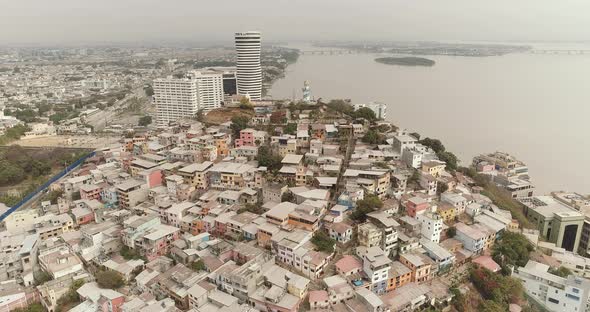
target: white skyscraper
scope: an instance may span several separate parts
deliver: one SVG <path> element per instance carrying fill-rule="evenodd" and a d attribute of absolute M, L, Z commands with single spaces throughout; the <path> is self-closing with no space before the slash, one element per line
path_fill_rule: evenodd
<path fill-rule="evenodd" d="M 235 33 L 235 43 L 237 55 L 237 92 L 241 95 L 249 95 L 252 100 L 260 100 L 262 95 L 262 72 L 260 59 L 261 49 L 261 36 L 260 32 L 254 31 L 247 31 L 249 32 Z"/>
<path fill-rule="evenodd" d="M 219 72 L 206 72 L 196 71 L 188 74 L 186 78 L 175 78 L 171 77 L 158 79 L 154 80 L 153 86 L 154 92 L 154 100 L 157 110 L 157 124 L 160 126 L 165 126 L 174 121 L 183 118 L 195 116 L 200 109 L 207 111 L 221 107 L 223 99 L 223 75 Z"/>

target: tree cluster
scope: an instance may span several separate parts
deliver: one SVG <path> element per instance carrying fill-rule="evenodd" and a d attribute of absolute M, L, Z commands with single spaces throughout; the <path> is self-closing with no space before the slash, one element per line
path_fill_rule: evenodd
<path fill-rule="evenodd" d="M 152 117 L 148 115 L 147 115 L 139 118 L 138 125 L 141 126 L 146 126 L 152 123 Z"/>
<path fill-rule="evenodd" d="M 124 285 L 124 281 L 122 276 L 118 273 L 114 271 L 106 270 L 108 271 L 101 271 L 96 274 L 96 282 L 100 288 L 109 289 L 118 289 Z"/>
<path fill-rule="evenodd" d="M 232 122 L 230 127 L 232 130 L 233 135 L 235 138 L 239 138 L 240 131 L 247 128 L 250 121 L 250 117 L 244 116 L 236 116 L 232 117 L 231 122 Z"/>
<path fill-rule="evenodd" d="M 383 207 L 383 203 L 378 196 L 371 194 L 367 194 L 364 199 L 356 201 L 356 205 L 357 205 L 353 212 L 351 213 L 350 218 L 358 222 L 364 222 L 367 218 L 367 214 L 376 210 Z"/>
<path fill-rule="evenodd" d="M 272 152 L 270 148 L 266 146 L 260 146 L 258 152 L 257 159 L 259 166 L 263 166 L 267 167 L 271 171 L 275 171 L 280 169 L 282 165 L 281 163 L 282 159 L 278 154 Z"/>
<path fill-rule="evenodd" d="M 334 251 L 335 240 L 330 237 L 326 232 L 322 231 L 316 231 L 316 232 L 312 238 L 311 241 L 315 246 L 317 250 L 322 252 L 331 253 Z"/>
<path fill-rule="evenodd" d="M 457 170 L 459 161 L 457 157 L 452 152 L 446 151 L 445 147 L 440 140 L 436 139 L 432 139 L 427 137 L 419 141 L 419 143 L 432 149 L 440 160 L 445 162 L 446 166 L 449 170 L 453 171 Z"/>
<path fill-rule="evenodd" d="M 528 263 L 530 252 L 534 251 L 534 247 L 523 234 L 511 232 L 504 232 L 500 240 L 493 246 L 492 255 L 493 259 L 502 266 L 504 272 L 509 272 L 509 268 L 506 266 L 516 266 L 523 267 Z"/>
<path fill-rule="evenodd" d="M 490 307 L 497 306 L 504 308 L 497 311 L 508 311 L 508 305 L 511 303 L 515 303 L 519 302 L 524 298 L 523 287 L 520 281 L 512 277 L 494 273 L 482 267 L 476 266 L 470 270 L 470 279 L 471 281 L 480 293 L 485 301 L 482 303 L 483 307 L 492 306 Z M 491 301 L 495 304 L 490 303 L 486 303 L 486 301 Z"/>
<path fill-rule="evenodd" d="M 373 144 L 382 144 L 385 140 L 384 136 L 375 130 L 370 128 L 367 132 L 361 139 L 364 143 Z"/>

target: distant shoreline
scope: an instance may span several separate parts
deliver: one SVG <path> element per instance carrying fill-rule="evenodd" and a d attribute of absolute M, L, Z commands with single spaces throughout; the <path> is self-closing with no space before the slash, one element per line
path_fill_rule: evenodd
<path fill-rule="evenodd" d="M 388 65 L 412 66 L 423 66 L 430 67 L 435 65 L 435 61 L 429 59 L 418 57 L 383 57 L 374 59 L 376 62 Z"/>

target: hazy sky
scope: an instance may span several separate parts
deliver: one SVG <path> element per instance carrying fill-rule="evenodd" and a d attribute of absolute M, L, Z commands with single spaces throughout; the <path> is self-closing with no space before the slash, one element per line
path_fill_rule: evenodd
<path fill-rule="evenodd" d="M 590 41 L 590 0 L 156 0 L 0 0 L 0 45 L 19 44 L 55 44 L 85 42 L 92 43 L 111 42 L 172 41 L 177 40 L 230 42 L 234 31 L 249 30 L 261 30 L 265 40 L 326 40 L 434 40 L 551 41 Z"/>

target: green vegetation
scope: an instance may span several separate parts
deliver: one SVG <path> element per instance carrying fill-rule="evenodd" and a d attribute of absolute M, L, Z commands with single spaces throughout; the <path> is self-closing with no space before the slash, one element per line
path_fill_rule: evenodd
<path fill-rule="evenodd" d="M 508 193 L 492 183 L 488 183 L 484 188 L 483 195 L 489 197 L 495 205 L 503 209 L 509 210 L 514 218 L 519 222 L 522 227 L 527 228 L 536 228 L 526 217 L 523 211 L 524 205 L 517 201 L 512 198 Z"/>
<path fill-rule="evenodd" d="M 28 307 L 24 308 L 19 308 L 11 310 L 13 312 L 44 312 L 45 310 L 45 309 L 42 304 L 36 302 L 31 304 Z"/>
<path fill-rule="evenodd" d="M 85 281 L 81 280 L 75 280 L 71 285 L 67 293 L 58 299 L 56 303 L 57 303 L 56 312 L 64 312 L 69 310 L 73 307 L 81 302 L 81 299 L 78 294 L 77 291 L 80 287 L 84 285 Z"/>
<path fill-rule="evenodd" d="M 479 304 L 478 309 L 481 312 L 495 312 L 506 311 L 506 308 L 501 304 L 491 300 L 485 300 Z"/>
<path fill-rule="evenodd" d="M 548 272 L 554 275 L 566 278 L 570 275 L 574 274 L 573 273 L 572 271 L 565 267 L 562 266 L 558 268 L 550 267 L 548 271 Z"/>
<path fill-rule="evenodd" d="M 96 274 L 96 281 L 99 287 L 103 288 L 112 289 L 117 289 L 123 286 L 124 285 L 124 281 L 122 276 L 118 273 L 114 271 L 101 271 Z"/>
<path fill-rule="evenodd" d="M 74 111 L 69 110 L 69 111 L 64 110 L 62 111 L 56 112 L 56 113 L 50 116 L 49 117 L 50 121 L 51 121 L 55 124 L 59 124 L 61 121 L 75 118 L 79 116 L 79 112 L 74 110 Z"/>
<path fill-rule="evenodd" d="M 4 135 L 0 136 L 0 145 L 6 145 L 21 138 L 25 133 L 26 132 L 30 130 L 27 126 L 23 125 L 17 125 L 13 127 L 6 130 Z"/>
<path fill-rule="evenodd" d="M 258 204 L 252 204 L 246 203 L 243 208 L 241 208 L 237 211 L 238 215 L 239 213 L 248 212 L 254 213 L 259 215 L 264 213 L 264 209 Z"/>
<path fill-rule="evenodd" d="M 36 284 L 37 285 L 41 285 L 51 280 L 52 280 L 52 276 L 48 273 L 44 271 L 35 271 L 33 275 L 34 275 L 34 280 Z"/>
<path fill-rule="evenodd" d="M 152 85 L 148 85 L 144 87 L 144 91 L 146 95 L 147 96 L 149 97 L 154 95 L 154 91 Z"/>
<path fill-rule="evenodd" d="M 470 279 L 485 301 L 493 301 L 494 304 L 481 302 L 480 307 L 489 308 L 497 306 L 503 308 L 499 310 L 487 310 L 490 311 L 508 311 L 508 305 L 511 303 L 516 303 L 521 302 L 524 298 L 524 294 L 523 287 L 520 281 L 512 277 L 494 273 L 484 268 L 478 266 L 471 269 L 470 274 Z"/>
<path fill-rule="evenodd" d="M 534 247 L 525 236 L 519 233 L 509 232 L 504 232 L 501 238 L 494 246 L 492 250 L 492 257 L 502 268 L 503 273 L 510 274 L 509 266 L 515 266 L 524 267 L 529 259 L 530 252 L 534 251 Z"/>
<path fill-rule="evenodd" d="M 139 119 L 138 124 L 140 126 L 146 126 L 152 123 L 152 117 L 150 116 L 144 116 Z"/>
<path fill-rule="evenodd" d="M 295 203 L 295 196 L 291 191 L 287 191 L 283 193 L 281 197 L 281 202 L 288 202 Z"/>
<path fill-rule="evenodd" d="M 235 116 L 231 118 L 231 127 L 233 134 L 235 138 L 239 138 L 240 131 L 247 128 L 251 118 L 246 116 Z"/>
<path fill-rule="evenodd" d="M 265 146 L 261 146 L 258 150 L 258 154 L 257 159 L 259 166 L 263 166 L 267 167 L 269 171 L 276 171 L 280 169 L 282 165 L 281 163 L 282 159 L 278 154 L 273 153 L 269 147 Z"/>
<path fill-rule="evenodd" d="M 453 238 L 456 234 L 456 228 L 453 226 L 452 226 L 448 228 L 446 232 L 446 236 L 449 238 Z"/>
<path fill-rule="evenodd" d="M 378 196 L 371 194 L 367 194 L 364 199 L 360 200 L 356 202 L 356 209 L 351 213 L 350 218 L 358 222 L 364 222 L 367 218 L 367 214 L 376 210 L 383 207 L 383 203 Z"/>
<path fill-rule="evenodd" d="M 201 271 L 205 271 L 206 269 L 205 262 L 204 264 L 203 260 L 199 259 L 199 260 L 192 262 L 189 266 L 192 270 L 197 272 Z"/>
<path fill-rule="evenodd" d="M 361 139 L 364 143 L 373 144 L 379 144 L 383 143 L 384 139 L 383 135 L 372 129 L 371 129 L 367 131 L 367 132 Z"/>
<path fill-rule="evenodd" d="M 429 59 L 417 57 L 384 57 L 380 58 L 376 58 L 375 61 L 379 63 L 390 65 L 413 66 L 425 66 L 429 67 L 434 65 L 435 61 Z"/>
<path fill-rule="evenodd" d="M 452 171 L 456 171 L 458 168 L 459 159 L 452 153 L 447 151 L 445 147 L 440 140 L 436 139 L 432 139 L 427 137 L 427 138 L 420 140 L 419 143 L 428 147 L 434 150 L 438 158 L 446 163 L 446 168 Z"/>
<path fill-rule="evenodd" d="M 311 241 L 315 246 L 317 251 L 320 251 L 328 253 L 332 253 L 334 250 L 334 246 L 336 242 L 336 241 L 329 236 L 326 232 L 319 230 L 321 231 L 316 231 L 316 232 L 312 238 Z"/>
<path fill-rule="evenodd" d="M 126 260 L 134 260 L 141 259 L 145 261 L 148 260 L 138 252 L 136 250 L 124 245 L 119 252 L 122 257 Z"/>
<path fill-rule="evenodd" d="M 286 125 L 284 129 L 284 133 L 287 134 L 295 135 L 297 131 L 297 124 L 295 123 L 290 123 Z"/>
<path fill-rule="evenodd" d="M 374 111 L 367 107 L 363 107 L 354 112 L 355 118 L 363 118 L 371 122 L 375 121 L 377 118 L 374 112 Z"/>

